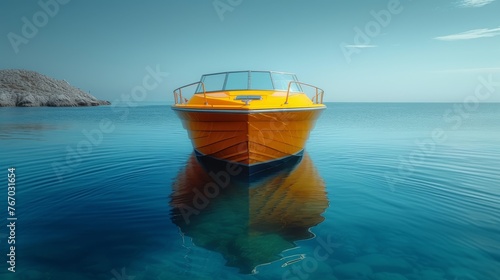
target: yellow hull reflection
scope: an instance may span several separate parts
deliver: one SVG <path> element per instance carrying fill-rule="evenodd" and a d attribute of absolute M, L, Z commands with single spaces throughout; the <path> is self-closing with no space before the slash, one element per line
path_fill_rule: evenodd
<path fill-rule="evenodd" d="M 227 265 L 239 268 L 242 273 L 250 273 L 259 265 L 268 263 L 281 259 L 280 254 L 285 250 L 295 247 L 295 241 L 312 237 L 311 228 L 324 220 L 321 214 L 329 207 L 324 184 L 307 152 L 298 163 L 266 176 L 254 177 L 249 182 L 248 177 L 241 176 L 242 166 L 223 163 L 220 169 L 205 169 L 194 154 L 190 157 L 184 170 L 180 172 L 173 186 L 170 202 L 172 209 L 172 220 L 184 234 L 192 238 L 194 244 L 222 254 L 227 261 Z"/>

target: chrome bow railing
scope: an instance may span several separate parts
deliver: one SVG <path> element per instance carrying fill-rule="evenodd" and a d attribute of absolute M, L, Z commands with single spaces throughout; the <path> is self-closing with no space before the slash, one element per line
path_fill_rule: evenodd
<path fill-rule="evenodd" d="M 205 105 L 208 105 L 206 94 L 205 86 L 203 82 L 199 81 L 199 82 L 192 83 L 181 87 L 176 89 L 173 91 L 175 104 L 186 104 L 188 101 L 189 100 L 185 98 L 183 99 L 182 93 L 182 89 L 188 87 L 195 85 L 201 84 L 203 91 L 204 98 L 205 102 L 204 101 Z"/>
<path fill-rule="evenodd" d="M 288 102 L 291 86 L 292 84 L 296 84 L 303 85 L 311 87 L 315 89 L 315 95 L 311 98 L 314 104 L 323 104 L 323 100 L 324 92 L 321 88 L 316 87 L 316 86 L 301 82 L 297 81 L 290 81 L 288 85 L 287 93 L 285 103 L 283 104 L 288 104 Z"/>

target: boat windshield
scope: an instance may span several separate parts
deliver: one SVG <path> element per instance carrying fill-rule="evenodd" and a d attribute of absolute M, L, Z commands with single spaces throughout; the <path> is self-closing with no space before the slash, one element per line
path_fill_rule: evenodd
<path fill-rule="evenodd" d="M 287 91 L 290 82 L 293 81 L 297 82 L 298 80 L 294 74 L 288 73 L 268 71 L 237 71 L 233 72 L 227 72 L 203 75 L 200 81 L 204 84 L 206 92 L 233 90 L 280 90 Z M 290 86 L 290 92 L 302 92 L 300 85 L 296 83 L 292 83 Z M 200 83 L 195 93 L 203 93 L 203 89 Z"/>

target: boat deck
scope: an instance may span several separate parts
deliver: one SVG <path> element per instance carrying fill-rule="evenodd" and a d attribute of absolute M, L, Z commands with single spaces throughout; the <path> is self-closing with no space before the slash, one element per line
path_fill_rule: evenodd
<path fill-rule="evenodd" d="M 278 109 L 308 108 L 315 109 L 326 108 L 323 104 L 323 99 L 324 91 L 318 87 L 298 81 L 295 75 L 290 73 L 267 71 L 238 71 L 234 72 L 227 72 L 204 75 L 199 82 L 189 84 L 174 90 L 174 96 L 175 102 L 174 109 L 185 109 L 222 110 L 226 109 L 231 110 L 255 110 Z M 196 86 L 195 93 L 188 99 L 185 92 L 187 88 Z M 308 97 L 304 92 L 303 87 L 309 88 L 312 93 L 312 97 Z"/>

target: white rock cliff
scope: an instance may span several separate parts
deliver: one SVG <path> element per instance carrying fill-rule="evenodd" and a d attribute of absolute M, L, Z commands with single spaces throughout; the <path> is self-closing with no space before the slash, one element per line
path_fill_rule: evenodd
<path fill-rule="evenodd" d="M 33 71 L 23 70 L 0 70 L 0 107 L 8 107 L 13 106 L 26 107 L 49 106 L 53 107 L 72 106 L 87 106 L 110 105 L 108 101 L 99 100 L 93 96 L 79 89 L 72 86 L 67 82 L 63 80 L 57 80 L 38 73 Z"/>

